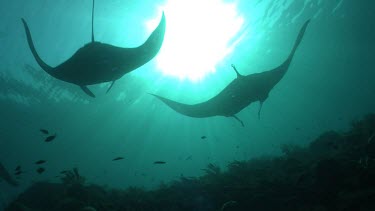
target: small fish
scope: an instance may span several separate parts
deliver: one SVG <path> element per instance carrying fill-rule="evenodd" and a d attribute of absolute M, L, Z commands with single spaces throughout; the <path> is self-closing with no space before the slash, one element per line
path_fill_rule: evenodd
<path fill-rule="evenodd" d="M 122 157 L 117 157 L 112 160 L 113 161 L 115 161 L 125 159 Z"/>
<path fill-rule="evenodd" d="M 166 162 L 164 161 L 155 161 L 154 164 L 166 164 Z"/>
<path fill-rule="evenodd" d="M 64 170 L 59 173 L 61 174 L 65 174 L 69 171 L 66 170 Z"/>
<path fill-rule="evenodd" d="M 201 136 L 201 139 L 206 139 L 208 137 L 204 136 Z"/>
<path fill-rule="evenodd" d="M 192 155 L 189 155 L 189 156 L 184 159 L 186 160 L 191 160 L 192 159 Z"/>
<path fill-rule="evenodd" d="M 22 172 L 23 174 L 23 172 L 19 170 L 20 171 L 17 171 L 13 174 L 17 175 L 20 175 Z"/>
<path fill-rule="evenodd" d="M 21 166 L 19 164 L 15 169 L 15 171 L 20 171 L 21 170 Z"/>
<path fill-rule="evenodd" d="M 46 135 L 50 134 L 49 133 L 49 131 L 45 129 L 40 129 L 40 133 L 41 132 Z"/>
<path fill-rule="evenodd" d="M 43 160 L 38 160 L 40 161 L 36 161 L 35 164 L 39 165 L 45 163 L 47 161 Z"/>
<path fill-rule="evenodd" d="M 50 142 L 55 139 L 57 135 L 55 133 L 54 135 L 48 136 L 45 140 L 45 142 Z"/>
<path fill-rule="evenodd" d="M 41 167 L 42 168 L 38 168 L 37 171 L 36 169 L 37 173 L 42 174 L 45 170 L 45 169 Z"/>

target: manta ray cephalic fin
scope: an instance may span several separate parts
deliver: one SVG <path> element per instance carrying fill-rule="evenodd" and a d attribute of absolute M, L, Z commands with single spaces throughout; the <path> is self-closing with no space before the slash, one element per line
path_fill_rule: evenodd
<path fill-rule="evenodd" d="M 92 91 L 87 88 L 87 86 L 80 86 L 80 87 L 85 93 L 91 97 L 95 98 L 95 96 Z"/>
<path fill-rule="evenodd" d="M 260 120 L 261 111 L 263 104 L 264 101 L 260 101 L 260 104 L 258 112 L 258 119 Z"/>
<path fill-rule="evenodd" d="M 244 76 L 239 73 L 234 64 L 231 65 L 234 70 L 236 73 L 237 74 L 237 78 L 244 77 Z"/>
<path fill-rule="evenodd" d="M 236 119 L 236 120 L 240 122 L 243 127 L 245 126 L 242 120 L 241 120 L 235 115 L 231 116 Z"/>
<path fill-rule="evenodd" d="M 106 92 L 107 93 L 110 91 L 116 81 L 115 79 L 114 82 L 113 80 L 110 86 Z"/>

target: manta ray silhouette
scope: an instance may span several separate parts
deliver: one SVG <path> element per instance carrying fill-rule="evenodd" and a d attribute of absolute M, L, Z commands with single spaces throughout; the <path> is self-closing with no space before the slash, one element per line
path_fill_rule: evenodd
<path fill-rule="evenodd" d="M 14 180 L 2 164 L 0 161 L 0 179 L 2 179 L 8 183 L 9 184 L 13 186 L 18 186 L 18 185 L 17 181 Z"/>
<path fill-rule="evenodd" d="M 245 76 L 240 74 L 234 65 L 232 66 L 238 77 L 234 80 L 217 95 L 207 101 L 192 105 L 180 103 L 154 94 L 152 94 L 163 102 L 168 106 L 177 112 L 190 117 L 202 118 L 216 116 L 234 117 L 236 119 L 244 126 L 243 122 L 235 115 L 253 102 L 260 101 L 260 106 L 258 116 L 260 119 L 260 112 L 263 104 L 268 97 L 269 93 L 272 89 L 283 77 L 287 71 L 295 53 L 303 37 L 310 20 L 307 20 L 300 30 L 294 46 L 287 59 L 279 66 L 271 70 L 259 73 L 252 74 Z"/>
<path fill-rule="evenodd" d="M 165 26 L 166 25 L 165 20 L 164 11 L 159 24 L 143 44 L 134 48 L 122 48 L 94 41 L 94 0 L 93 0 L 92 11 L 92 26 L 91 41 L 78 50 L 74 55 L 64 62 L 56 67 L 52 67 L 46 64 L 40 57 L 35 49 L 29 28 L 25 20 L 22 17 L 22 21 L 26 32 L 28 44 L 35 59 L 41 68 L 50 75 L 60 80 L 80 86 L 85 93 L 92 97 L 96 97 L 86 86 L 106 82 L 112 82 L 107 92 L 111 89 L 116 80 L 120 78 L 125 74 L 130 72 L 138 68 L 146 63 L 156 56 L 160 49 L 164 40 Z"/>

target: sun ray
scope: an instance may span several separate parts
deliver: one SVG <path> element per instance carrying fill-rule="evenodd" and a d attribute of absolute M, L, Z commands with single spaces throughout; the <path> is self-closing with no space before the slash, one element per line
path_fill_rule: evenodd
<path fill-rule="evenodd" d="M 163 74 L 176 77 L 182 80 L 187 79 L 194 81 L 202 80 L 207 74 L 215 72 L 216 65 L 228 55 L 230 54 L 243 36 L 238 35 L 243 25 L 244 21 L 242 17 L 238 14 L 236 4 L 234 3 L 225 3 L 221 0 L 207 0 L 203 1 L 197 0 L 168 0 L 166 4 L 159 9 L 165 12 L 167 20 L 167 24 L 165 38 L 162 49 L 157 57 L 157 67 Z M 150 30 L 155 27 L 156 19 L 151 21 L 147 25 Z"/>

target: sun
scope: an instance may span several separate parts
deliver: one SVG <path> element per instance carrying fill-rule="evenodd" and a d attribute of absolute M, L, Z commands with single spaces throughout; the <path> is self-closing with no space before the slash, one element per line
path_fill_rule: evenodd
<path fill-rule="evenodd" d="M 240 32 L 244 22 L 243 18 L 238 14 L 236 4 L 234 3 L 225 3 L 221 0 L 168 0 L 166 4 L 159 9 L 165 12 L 167 22 L 165 36 L 163 45 L 159 53 L 156 58 L 157 64 L 157 69 L 166 75 L 178 77 L 180 80 L 188 79 L 192 81 L 200 81 L 209 73 L 215 72 L 215 68 L 218 63 L 231 53 L 242 37 L 237 35 Z M 158 19 L 148 21 L 147 25 L 150 31 L 157 25 Z"/>

